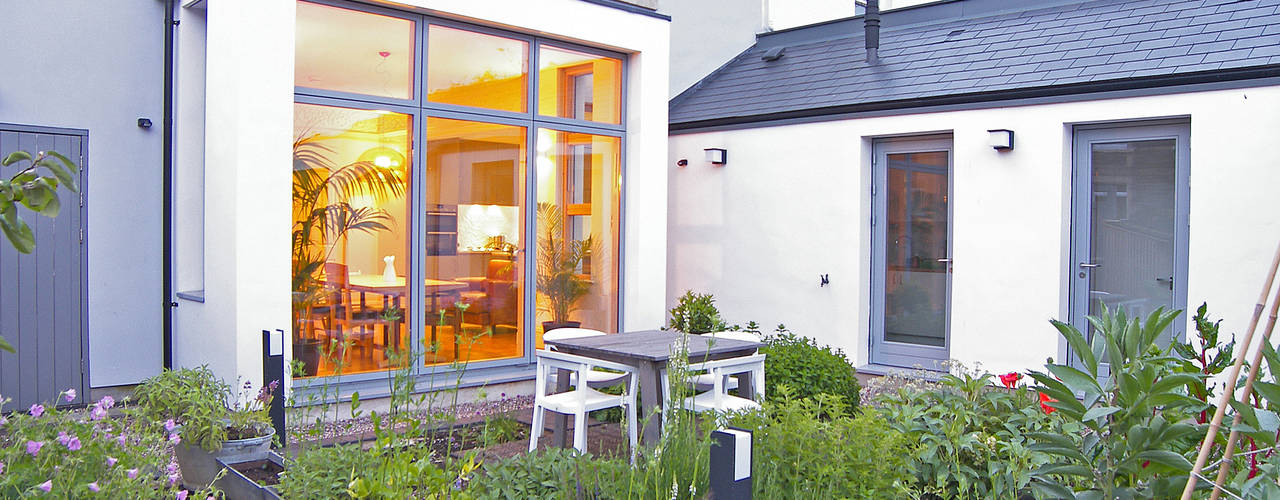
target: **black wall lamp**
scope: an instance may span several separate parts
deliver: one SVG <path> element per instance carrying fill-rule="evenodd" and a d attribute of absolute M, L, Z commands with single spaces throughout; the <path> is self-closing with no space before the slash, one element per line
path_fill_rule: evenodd
<path fill-rule="evenodd" d="M 724 165 L 727 161 L 727 152 L 725 149 L 715 148 L 706 148 L 704 149 L 706 161 L 714 165 Z"/>
<path fill-rule="evenodd" d="M 1014 131 L 1006 129 L 993 129 L 988 130 L 989 136 L 989 145 L 998 151 L 1008 151 L 1014 149 Z"/>
<path fill-rule="evenodd" d="M 688 160 L 686 159 L 681 159 L 677 161 L 676 165 L 679 167 L 684 167 L 688 165 Z"/>

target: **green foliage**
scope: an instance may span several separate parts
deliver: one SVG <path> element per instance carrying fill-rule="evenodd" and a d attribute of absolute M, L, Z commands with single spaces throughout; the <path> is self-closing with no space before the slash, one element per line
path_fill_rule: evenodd
<path fill-rule="evenodd" d="M 181 436 L 189 443 L 194 443 L 209 451 L 219 450 L 227 437 L 227 421 L 231 412 L 226 404 L 233 394 L 229 385 L 218 377 L 206 366 L 175 370 L 165 369 L 159 374 L 143 381 L 135 390 L 134 399 L 137 404 L 133 411 L 141 418 L 155 422 L 160 422 L 171 419 L 182 426 Z"/>
<path fill-rule="evenodd" d="M 881 396 L 877 401 L 891 427 L 905 435 L 907 442 L 918 443 L 909 455 L 908 467 L 914 478 L 902 485 L 911 498 L 919 498 L 929 495 L 951 499 L 1016 499 L 1028 493 L 1033 470 L 1048 461 L 1047 457 L 1031 451 L 1029 433 L 1042 432 L 1062 435 L 1077 432 L 1079 427 L 1042 412 L 1034 393 L 1026 389 L 1012 390 L 998 389 L 991 386 L 991 373 L 944 375 L 934 390 L 917 391 L 906 388 Z"/>
<path fill-rule="evenodd" d="M 1221 320 L 1211 321 L 1208 316 L 1206 304 L 1202 304 L 1193 318 L 1197 334 L 1197 344 L 1185 343 L 1175 341 L 1172 345 L 1173 352 L 1180 358 L 1179 372 L 1205 375 L 1199 383 L 1188 383 L 1189 395 L 1208 405 L 1215 394 L 1209 380 L 1221 373 L 1232 364 L 1235 342 L 1220 343 L 1218 339 Z M 1207 423 L 1211 414 L 1210 408 L 1206 408 L 1196 415 L 1197 423 Z"/>
<path fill-rule="evenodd" d="M 61 154 L 51 151 L 38 152 L 34 157 L 28 152 L 19 150 L 12 153 L 0 160 L 0 166 L 21 168 L 8 179 L 0 178 L 0 230 L 17 251 L 29 254 L 34 250 L 35 240 L 33 231 L 19 215 L 18 207 L 22 206 L 38 214 L 49 217 L 56 217 L 61 209 L 57 189 L 61 184 L 74 193 L 79 190 L 75 179 L 81 167 Z"/>
<path fill-rule="evenodd" d="M 602 496 L 622 482 L 629 467 L 627 463 L 619 460 L 598 459 L 590 455 L 581 455 L 571 448 L 558 448 L 552 447 L 485 465 L 483 473 L 475 477 L 467 491 L 477 499 L 573 498 Z"/>
<path fill-rule="evenodd" d="M 819 346 L 814 339 L 796 335 L 786 329 L 784 325 L 778 325 L 776 332 L 765 338 L 766 346 L 759 351 L 766 355 L 765 372 L 766 396 L 775 402 L 781 386 L 789 386 L 794 397 L 798 399 L 809 398 L 819 394 L 828 394 L 840 396 L 851 406 L 856 407 L 859 403 L 860 385 L 856 376 L 856 370 L 842 351 L 828 346 Z"/>
<path fill-rule="evenodd" d="M 1189 389 L 1203 383 L 1203 374 L 1180 372 L 1181 361 L 1156 346 L 1157 339 L 1182 311 L 1155 310 L 1144 320 L 1127 317 L 1124 309 L 1110 310 L 1104 306 L 1102 315 L 1088 318 L 1095 331 L 1091 342 L 1071 324 L 1051 322 L 1066 339 L 1085 370 L 1062 364 L 1046 364 L 1048 373 L 1030 372 L 1038 384 L 1038 390 L 1054 400 L 1047 404 L 1068 421 L 1083 427 L 1082 433 L 1034 433 L 1032 449 L 1049 455 L 1052 461 L 1037 468 L 1032 485 L 1042 494 L 1055 497 L 1098 498 L 1171 497 L 1181 491 L 1192 465 L 1186 457 L 1204 435 L 1204 428 L 1189 422 L 1189 416 L 1204 410 L 1204 403 L 1186 394 Z M 1085 482 L 1082 489 L 1070 488 L 1054 475 L 1077 476 Z"/>
<path fill-rule="evenodd" d="M 710 294 L 698 294 L 688 289 L 677 301 L 677 305 L 669 311 L 671 317 L 670 328 L 684 333 L 699 334 L 722 331 L 728 328 L 714 304 L 714 297 Z"/>
<path fill-rule="evenodd" d="M 0 455 L 0 498 L 47 498 L 64 499 L 97 498 L 175 498 L 181 489 L 176 483 L 177 475 L 169 476 L 167 467 L 171 456 L 167 451 L 167 436 L 157 423 L 144 420 L 108 417 L 108 410 L 115 402 L 107 397 L 82 410 L 57 409 L 53 404 L 36 405 L 22 411 L 4 407 L 8 400 L 0 400 Z M 204 498 L 218 493 L 212 491 L 191 492 L 190 498 Z M 47 493 L 40 486 L 47 483 Z"/>
<path fill-rule="evenodd" d="M 776 399 L 767 403 L 764 412 L 753 412 L 734 417 L 734 426 L 751 430 L 753 434 L 753 495 L 758 498 L 824 499 L 837 498 L 879 499 L 897 497 L 897 484 L 910 481 L 907 461 L 913 448 L 904 435 L 892 427 L 871 408 L 852 413 L 840 395 L 819 394 L 803 399 L 794 398 L 790 387 L 782 386 Z"/>
<path fill-rule="evenodd" d="M 591 291 L 592 283 L 582 270 L 583 265 L 590 262 L 592 255 L 598 252 L 598 245 L 591 234 L 582 240 L 566 240 L 562 227 L 564 219 L 561 208 L 557 204 L 540 202 L 537 208 L 539 234 L 538 242 L 536 287 L 542 301 L 539 307 L 549 312 L 553 322 L 562 323 L 569 321 L 570 314 L 577 309 L 577 302 Z"/>

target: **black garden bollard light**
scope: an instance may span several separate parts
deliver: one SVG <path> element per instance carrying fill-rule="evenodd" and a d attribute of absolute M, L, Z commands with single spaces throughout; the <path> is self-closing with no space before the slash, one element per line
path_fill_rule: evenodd
<path fill-rule="evenodd" d="M 722 500 L 727 499 L 744 499 L 748 500 L 752 498 L 752 433 L 748 430 L 733 428 L 715 430 L 712 435 L 715 444 L 710 451 L 709 484 L 709 498 Z"/>
<path fill-rule="evenodd" d="M 267 386 L 274 381 L 278 382 L 276 388 L 272 393 L 271 405 L 268 412 L 275 431 L 275 435 L 282 447 L 287 443 L 285 433 L 284 394 L 284 366 L 283 343 L 284 331 L 277 328 L 274 332 L 267 330 L 263 330 L 263 385 Z"/>

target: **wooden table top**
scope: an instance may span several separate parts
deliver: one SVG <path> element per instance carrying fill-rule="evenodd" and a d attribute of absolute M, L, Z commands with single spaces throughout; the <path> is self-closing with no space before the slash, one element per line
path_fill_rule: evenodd
<path fill-rule="evenodd" d="M 599 336 L 574 338 L 543 342 L 548 345 L 554 346 L 561 352 L 590 356 L 617 361 L 625 359 L 639 360 L 662 363 L 669 360 L 676 345 L 685 334 L 673 331 L 655 330 L 648 330 Z M 719 359 L 736 355 L 748 354 L 765 345 L 761 343 L 724 338 L 715 338 L 705 335 L 688 335 L 689 359 L 693 361 Z"/>
<path fill-rule="evenodd" d="M 395 282 L 386 282 L 380 274 L 357 274 L 348 276 L 348 285 L 354 289 L 362 289 L 382 293 L 388 293 L 398 291 L 403 294 L 407 281 L 405 276 L 397 276 Z M 437 291 L 466 288 L 467 284 L 459 281 L 439 280 L 427 278 L 425 282 L 428 291 Z"/>

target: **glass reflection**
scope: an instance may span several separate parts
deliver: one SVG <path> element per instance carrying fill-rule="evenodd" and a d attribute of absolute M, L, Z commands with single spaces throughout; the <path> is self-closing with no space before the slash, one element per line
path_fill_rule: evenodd
<path fill-rule="evenodd" d="M 946 319 L 947 263 L 938 261 L 947 257 L 948 189 L 948 152 L 943 152 L 887 154 L 887 168 L 885 268 L 885 337 L 887 341 L 940 347 L 945 345 Z"/>
<path fill-rule="evenodd" d="M 621 109 L 621 60 L 542 45 L 539 49 L 539 80 L 538 103 L 539 114 L 567 118 L 616 124 L 620 123 Z"/>
<path fill-rule="evenodd" d="M 415 45 L 415 22 L 406 19 L 299 1 L 296 10 L 295 86 L 404 99 L 413 99 Z"/>
<path fill-rule="evenodd" d="M 619 166 L 620 139 L 616 137 L 538 129 L 537 145 L 537 251 L 536 255 L 538 319 L 541 332 L 562 327 L 581 327 L 611 332 L 617 330 L 619 204 L 621 183 Z"/>
<path fill-rule="evenodd" d="M 426 274 L 426 364 L 475 361 L 523 356 L 524 335 L 523 308 L 524 189 L 525 183 L 526 129 L 522 127 L 430 117 L 427 121 L 425 244 L 424 267 Z"/>
<path fill-rule="evenodd" d="M 295 103 L 295 140 L 293 148 L 293 201 L 292 276 L 294 358 L 304 362 L 306 376 L 366 372 L 393 368 L 395 357 L 388 351 L 406 349 L 409 335 L 402 319 L 411 302 L 405 278 L 410 260 L 407 232 L 412 126 L 412 117 L 405 114 Z"/>
<path fill-rule="evenodd" d="M 428 101 L 517 112 L 526 112 L 528 44 L 523 41 L 435 25 L 428 27 L 427 94 Z"/>

